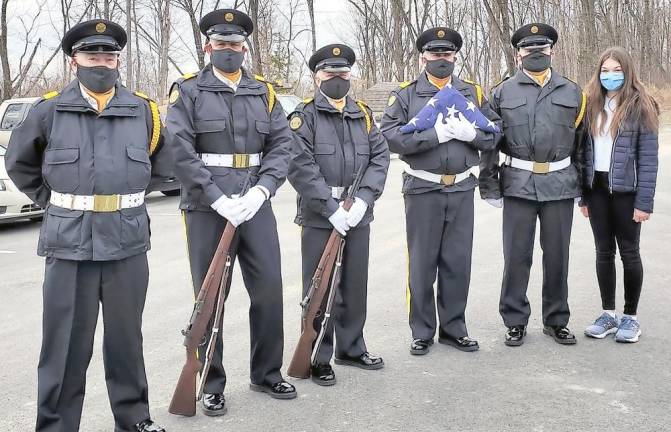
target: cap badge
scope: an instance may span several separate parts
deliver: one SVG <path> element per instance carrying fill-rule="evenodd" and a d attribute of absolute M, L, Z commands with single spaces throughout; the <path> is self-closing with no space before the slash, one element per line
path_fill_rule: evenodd
<path fill-rule="evenodd" d="M 444 38 L 445 36 L 445 32 L 444 30 L 440 30 L 437 32 L 437 36 L 440 38 Z"/>
<path fill-rule="evenodd" d="M 332 51 L 333 55 L 338 56 L 340 55 L 341 51 L 339 47 L 334 47 Z"/>
<path fill-rule="evenodd" d="M 103 33 L 106 31 L 107 27 L 105 23 L 101 22 L 100 21 L 96 26 L 95 28 L 98 33 Z"/>
<path fill-rule="evenodd" d="M 532 32 L 530 33 L 537 34 L 539 32 L 539 28 L 535 25 L 533 26 L 532 26 L 530 30 Z"/>
<path fill-rule="evenodd" d="M 234 20 L 234 16 L 233 13 L 229 12 L 227 13 L 226 13 L 224 17 L 227 22 L 232 22 Z"/>

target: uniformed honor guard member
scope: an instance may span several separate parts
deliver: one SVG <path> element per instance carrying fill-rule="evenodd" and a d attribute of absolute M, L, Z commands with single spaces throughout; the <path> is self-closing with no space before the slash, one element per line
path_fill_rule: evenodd
<path fill-rule="evenodd" d="M 382 194 L 389 164 L 389 155 L 386 141 L 373 122 L 371 110 L 363 103 L 349 96 L 351 68 L 355 62 L 355 53 L 349 46 L 334 43 L 317 50 L 308 61 L 317 87 L 313 98 L 306 99 L 290 116 L 290 126 L 295 135 L 295 149 L 289 172 L 289 180 L 299 194 L 296 223 L 302 226 L 301 237 L 303 280 L 303 295 L 307 294 L 312 278 L 330 234 L 334 228 L 346 237 L 341 278 L 330 322 L 311 372 L 313 381 L 321 385 L 333 385 L 336 380 L 330 361 L 334 351 L 334 330 L 335 334 L 335 364 L 354 366 L 364 369 L 381 369 L 384 365 L 383 359 L 368 352 L 363 335 L 363 329 L 366 318 L 370 223 L 373 219 L 373 205 Z M 353 182 L 360 168 L 364 167 L 360 186 L 350 210 L 346 211 L 341 200 L 343 193 Z"/>
<path fill-rule="evenodd" d="M 462 37 L 457 31 L 443 27 L 428 29 L 420 35 L 415 43 L 424 69 L 415 81 L 403 83 L 400 88 L 392 92 L 381 123 L 382 132 L 387 139 L 391 151 L 398 153 L 407 166 L 403 175 L 403 191 L 405 201 L 409 267 L 407 294 L 409 321 L 412 332 L 411 354 L 418 355 L 426 354 L 429 350 L 436 332 L 436 302 L 434 298 L 433 284 L 438 276 L 437 310 L 439 318 L 439 342 L 453 346 L 462 351 L 476 351 L 479 347 L 477 341 L 469 338 L 465 322 L 465 311 L 470 281 L 474 215 L 474 192 L 477 182 L 470 169 L 479 163 L 479 151 L 495 148 L 495 134 L 477 130 L 464 117 L 446 122 L 437 121 L 435 127 L 424 131 L 404 134 L 399 129 L 410 121 L 442 87 L 451 85 L 476 106 L 489 119 L 496 122 L 499 118 L 490 110 L 479 85 L 459 78 L 453 74 L 456 56 L 462 46 Z"/>
<path fill-rule="evenodd" d="M 38 246 L 38 255 L 47 257 L 43 293 L 43 338 L 38 373 L 37 431 L 78 431 L 85 391 L 86 371 L 90 361 L 99 308 L 102 302 L 104 328 L 103 355 L 108 393 L 115 421 L 115 431 L 163 432 L 149 417 L 148 390 L 143 358 L 141 324 L 148 282 L 147 252 L 150 247 L 149 222 L 144 200 L 152 172 L 158 167 L 151 162 L 162 144 L 158 106 L 141 93 L 133 94 L 118 82 L 119 53 L 125 46 L 127 37 L 121 25 L 105 20 L 92 20 L 75 25 L 64 36 L 61 46 L 77 76 L 63 91 L 48 93 L 34 105 L 23 124 L 13 132 L 6 156 L 7 171 L 17 187 L 45 210 Z"/>
<path fill-rule="evenodd" d="M 210 57 L 210 64 L 198 73 L 184 76 L 171 87 L 167 117 L 167 142 L 175 160 L 175 171 L 182 184 L 180 207 L 185 219 L 191 273 L 195 294 L 199 291 L 227 221 L 238 226 L 236 247 L 245 285 L 251 300 L 250 316 L 251 338 L 251 386 L 253 390 L 265 392 L 275 398 L 286 399 L 296 398 L 295 387 L 284 381 L 280 371 L 283 353 L 283 324 L 280 252 L 276 220 L 269 201 L 286 178 L 293 138 L 281 106 L 277 101 L 273 87 L 260 77 L 251 76 L 242 66 L 247 49 L 244 43 L 253 30 L 253 23 L 245 13 L 231 9 L 214 10 L 202 18 L 199 28 L 206 37 L 205 51 Z M 224 392 L 226 377 L 222 361 L 222 342 L 219 338 L 204 390 L 203 413 L 213 416 L 225 414 Z M 250 172 L 252 187 L 244 196 L 237 197 Z"/>
<path fill-rule="evenodd" d="M 522 26 L 513 35 L 511 41 L 517 52 L 517 57 L 520 67 L 517 73 L 494 88 L 491 99 L 492 108 L 501 116 L 503 123 L 503 137 L 496 149 L 483 156 L 480 178 L 481 196 L 497 208 L 503 206 L 503 246 L 505 263 L 500 302 L 500 312 L 507 329 L 505 340 L 506 345 L 518 346 L 523 343 L 530 314 L 530 307 L 526 294 L 533 254 L 536 221 L 540 219 L 540 240 L 543 251 L 543 269 L 542 304 L 544 331 L 560 344 L 574 344 L 577 340 L 567 327 L 570 313 L 567 298 L 568 290 L 567 279 L 574 199 L 582 195 L 577 154 L 585 105 L 585 98 L 579 86 L 550 68 L 554 46 L 558 38 L 557 30 L 546 24 L 536 23 Z M 499 150 L 505 154 L 505 162 L 499 167 Z"/>

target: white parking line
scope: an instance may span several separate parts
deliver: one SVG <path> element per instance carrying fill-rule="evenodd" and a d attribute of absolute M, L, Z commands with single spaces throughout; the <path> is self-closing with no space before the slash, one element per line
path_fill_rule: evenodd
<path fill-rule="evenodd" d="M 8 251 L 0 250 L 0 254 L 14 254 L 17 252 L 13 251 Z"/>

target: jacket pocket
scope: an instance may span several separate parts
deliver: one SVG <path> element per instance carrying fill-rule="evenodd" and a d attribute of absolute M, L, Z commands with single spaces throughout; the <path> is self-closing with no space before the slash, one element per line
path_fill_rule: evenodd
<path fill-rule="evenodd" d="M 213 119 L 209 120 L 198 120 L 194 121 L 194 130 L 196 134 L 206 133 L 220 132 L 226 130 L 226 121 L 223 119 Z"/>
<path fill-rule="evenodd" d="M 145 190 L 149 184 L 151 177 L 151 165 L 147 149 L 132 147 L 126 147 L 128 159 L 127 162 L 127 178 L 128 188 L 136 190 Z"/>
<path fill-rule="evenodd" d="M 501 100 L 500 109 L 504 127 L 523 125 L 528 125 L 529 121 L 526 105 L 527 103 L 525 98 L 513 98 Z"/>
<path fill-rule="evenodd" d="M 140 246 L 148 244 L 150 236 L 149 233 L 149 223 L 145 205 L 140 207 L 120 210 L 121 231 L 120 242 L 122 248 L 136 248 Z"/>
<path fill-rule="evenodd" d="M 257 120 L 255 123 L 257 132 L 261 134 L 266 135 L 270 133 L 270 123 L 269 121 Z"/>
<path fill-rule="evenodd" d="M 552 121 L 555 123 L 571 127 L 571 128 L 575 127 L 575 123 L 577 116 L 578 102 L 577 100 L 573 100 L 565 96 L 559 95 L 553 95 L 551 100 L 553 107 L 553 111 L 551 117 Z"/>
<path fill-rule="evenodd" d="M 66 193 L 73 192 L 79 185 L 79 148 L 64 148 L 62 149 L 47 149 L 44 156 L 43 173 L 44 177 L 51 189 L 57 192 Z"/>
<path fill-rule="evenodd" d="M 43 236 L 45 249 L 68 249 L 73 250 L 78 248 L 81 243 L 81 231 L 83 215 L 83 211 L 75 210 L 71 210 L 49 205 L 47 208 L 44 222 L 44 234 Z"/>

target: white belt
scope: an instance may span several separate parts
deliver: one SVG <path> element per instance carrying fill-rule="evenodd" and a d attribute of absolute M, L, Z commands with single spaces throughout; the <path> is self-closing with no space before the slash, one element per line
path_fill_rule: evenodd
<path fill-rule="evenodd" d="M 50 198 L 50 203 L 55 206 L 71 210 L 75 210 L 99 212 L 112 212 L 124 209 L 139 207 L 144 204 L 145 192 L 129 194 L 101 195 L 77 195 L 61 193 L 52 191 Z"/>
<path fill-rule="evenodd" d="M 506 156 L 504 164 L 511 167 L 528 171 L 538 174 L 544 174 L 561 170 L 571 166 L 571 158 L 569 157 L 559 161 L 551 162 L 540 162 L 524 160 L 509 156 Z"/>
<path fill-rule="evenodd" d="M 261 166 L 262 153 L 248 154 L 226 154 L 202 153 L 199 156 L 206 166 L 237 168 L 246 168 L 254 166 Z"/>
<path fill-rule="evenodd" d="M 444 185 L 449 186 L 459 183 L 469 178 L 471 174 L 471 170 L 469 169 L 461 173 L 455 174 L 447 174 L 443 175 L 437 174 L 422 170 L 415 170 L 406 165 L 403 170 L 408 174 L 421 179 L 427 181 Z"/>

